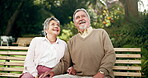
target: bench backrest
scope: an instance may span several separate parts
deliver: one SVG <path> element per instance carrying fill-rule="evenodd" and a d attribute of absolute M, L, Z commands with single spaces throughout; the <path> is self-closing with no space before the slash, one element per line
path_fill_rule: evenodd
<path fill-rule="evenodd" d="M 23 70 L 24 61 L 27 53 L 28 47 L 13 47 L 7 46 L 9 47 L 4 46 L 0 46 L 0 77 L 19 77 Z"/>
<path fill-rule="evenodd" d="M 33 38 L 31 38 L 19 37 L 16 42 L 17 45 L 18 43 L 18 46 L 28 46 Z"/>
<path fill-rule="evenodd" d="M 140 48 L 114 48 L 116 53 L 116 62 L 114 67 L 113 68 L 115 77 L 116 76 L 121 76 L 136 77 L 140 77 L 142 76 L 140 70 L 141 72 L 141 52 L 140 54 L 141 50 Z"/>
<path fill-rule="evenodd" d="M 19 77 L 21 74 L 23 70 L 23 68 L 25 57 L 27 53 L 28 47 L 20 47 L 4 46 L 0 46 L 0 77 Z M 135 77 L 141 77 L 141 71 L 140 73 L 141 67 L 141 59 L 140 61 L 141 55 L 140 56 L 141 49 L 139 48 L 114 48 L 116 52 L 116 58 L 117 58 L 115 66 L 113 68 L 115 77 L 116 76 L 120 76 L 118 77 L 122 76 Z"/>

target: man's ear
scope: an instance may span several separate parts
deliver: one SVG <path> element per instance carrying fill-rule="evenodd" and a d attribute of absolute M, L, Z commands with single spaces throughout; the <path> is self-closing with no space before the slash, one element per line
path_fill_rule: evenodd
<path fill-rule="evenodd" d="M 76 24 L 75 20 L 74 22 L 73 22 L 75 27 L 77 27 Z"/>

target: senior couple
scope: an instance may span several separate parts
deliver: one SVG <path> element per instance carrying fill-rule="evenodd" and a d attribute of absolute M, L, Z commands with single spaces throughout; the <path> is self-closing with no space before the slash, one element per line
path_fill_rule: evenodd
<path fill-rule="evenodd" d="M 114 67 L 115 59 L 115 53 L 110 39 L 107 33 L 104 29 L 93 29 L 90 24 L 90 17 L 88 13 L 85 9 L 81 8 L 76 10 L 73 15 L 73 19 L 75 26 L 79 32 L 79 33 L 74 36 L 69 40 L 67 44 L 62 40 L 56 37 L 59 35 L 60 31 L 60 21 L 53 17 L 49 18 L 46 19 L 43 25 L 44 25 L 44 30 L 46 34 L 45 37 L 37 37 L 32 40 L 29 47 L 27 55 L 25 61 L 23 74 L 19 77 L 22 78 L 114 78 L 112 70 L 113 65 Z"/>

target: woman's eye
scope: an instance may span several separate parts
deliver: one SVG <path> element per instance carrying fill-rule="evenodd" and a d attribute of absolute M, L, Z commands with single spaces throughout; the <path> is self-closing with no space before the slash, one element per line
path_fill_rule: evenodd
<path fill-rule="evenodd" d="M 53 24 L 50 25 L 53 26 L 54 26 L 54 22 Z"/>

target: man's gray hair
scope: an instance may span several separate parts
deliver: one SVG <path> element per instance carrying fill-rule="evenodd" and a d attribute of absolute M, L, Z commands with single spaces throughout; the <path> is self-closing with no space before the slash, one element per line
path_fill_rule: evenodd
<path fill-rule="evenodd" d="M 73 22 L 75 18 L 74 18 L 76 13 L 80 11 L 81 11 L 85 12 L 89 19 L 90 21 L 90 17 L 87 11 L 83 8 L 80 9 L 76 9 L 73 15 Z"/>
<path fill-rule="evenodd" d="M 48 26 L 51 20 L 52 21 L 53 20 L 60 24 L 60 21 L 54 17 L 49 17 L 51 18 L 48 18 L 44 21 L 43 26 L 44 35 L 46 35 L 46 32 L 44 30 L 48 29 Z"/>

